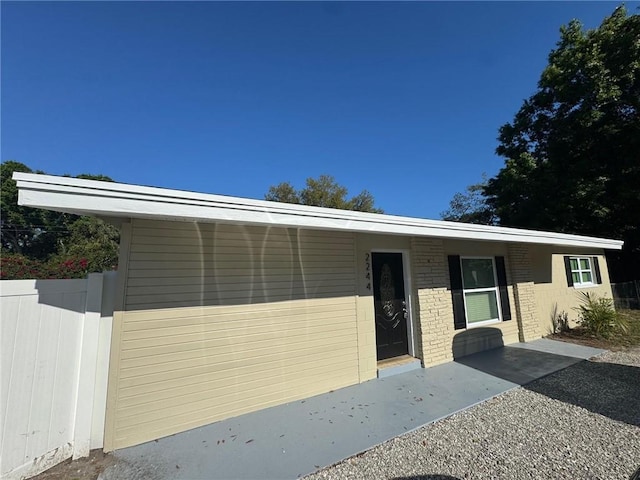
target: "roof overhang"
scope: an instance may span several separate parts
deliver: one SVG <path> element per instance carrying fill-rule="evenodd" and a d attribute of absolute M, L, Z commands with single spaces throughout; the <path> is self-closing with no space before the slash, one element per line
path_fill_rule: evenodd
<path fill-rule="evenodd" d="M 314 207 L 160 188 L 46 175 L 15 172 L 12 177 L 17 181 L 20 205 L 80 215 L 87 215 L 113 219 L 122 218 L 143 218 L 175 221 L 210 222 L 346 231 L 411 236 L 541 244 L 619 250 L 624 242 L 616 240 L 540 231 L 442 221 Z"/>

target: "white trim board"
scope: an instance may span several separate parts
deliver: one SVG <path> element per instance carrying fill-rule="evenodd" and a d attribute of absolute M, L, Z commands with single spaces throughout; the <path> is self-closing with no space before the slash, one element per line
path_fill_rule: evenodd
<path fill-rule="evenodd" d="M 254 225 L 265 225 L 326 230 L 335 230 L 423 237 L 429 237 L 524 243 L 620 250 L 624 242 L 616 240 L 531 230 L 479 225 L 323 208 L 184 191 L 74 178 L 14 172 L 13 178 L 17 181 L 20 205 L 82 215 L 118 218 L 144 218 L 177 221 L 211 222 Z"/>

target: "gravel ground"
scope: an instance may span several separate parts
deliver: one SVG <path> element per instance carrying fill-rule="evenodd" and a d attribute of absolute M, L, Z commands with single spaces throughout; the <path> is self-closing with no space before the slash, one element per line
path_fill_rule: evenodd
<path fill-rule="evenodd" d="M 595 357 L 591 360 L 595 362 L 605 362 L 626 365 L 640 367 L 640 345 L 635 347 L 629 348 L 623 351 L 607 352 L 606 354 Z"/>
<path fill-rule="evenodd" d="M 384 443 L 368 451 L 308 476 L 305 480 L 328 479 L 389 479 L 406 480 L 449 479 L 629 479 L 640 465 L 640 347 L 624 352 L 608 352 L 590 361 L 581 363 L 520 388 L 514 389 L 473 408 Z"/>

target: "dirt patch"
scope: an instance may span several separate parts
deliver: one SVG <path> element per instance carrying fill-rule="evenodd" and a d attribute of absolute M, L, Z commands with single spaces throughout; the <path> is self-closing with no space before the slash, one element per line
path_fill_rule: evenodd
<path fill-rule="evenodd" d="M 101 449 L 96 449 L 91 451 L 88 457 L 75 460 L 69 459 L 32 478 L 32 480 L 96 480 L 98 477 L 106 468 L 115 463 L 114 457 L 108 454 L 103 453 Z"/>
<path fill-rule="evenodd" d="M 547 338 L 562 341 L 569 342 L 591 347 L 604 349 L 616 352 L 623 352 L 629 349 L 640 345 L 640 310 L 620 310 L 617 312 L 628 320 L 628 328 L 626 332 L 620 332 L 613 334 L 608 338 L 601 338 L 590 334 L 584 329 L 580 327 L 574 328 L 564 332 L 549 335 Z"/>
<path fill-rule="evenodd" d="M 613 345 L 606 340 L 595 337 L 586 335 L 579 331 L 575 331 L 571 331 L 550 335 L 546 337 L 555 340 L 577 344 L 590 347 L 614 351 L 625 350 L 626 347 L 618 345 Z"/>

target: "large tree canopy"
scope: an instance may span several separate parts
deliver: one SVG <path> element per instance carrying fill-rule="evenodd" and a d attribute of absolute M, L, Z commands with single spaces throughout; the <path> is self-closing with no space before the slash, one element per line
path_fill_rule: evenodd
<path fill-rule="evenodd" d="M 384 213 L 381 209 L 375 207 L 375 202 L 371 193 L 366 190 L 351 198 L 347 198 L 348 192 L 347 188 L 337 183 L 333 176 L 325 175 L 320 175 L 317 179 L 307 178 L 305 187 L 297 191 L 289 182 L 284 182 L 270 188 L 265 196 L 265 200 L 332 208 L 377 213 Z"/>
<path fill-rule="evenodd" d="M 586 31 L 576 19 L 561 29 L 561 39 L 549 56 L 549 64 L 542 73 L 536 93 L 525 101 L 512 122 L 501 127 L 497 153 L 506 158 L 505 167 L 487 184 L 486 193 L 504 225 L 523 226 L 626 238 L 637 234 L 640 214 L 640 15 L 628 16 L 624 7 L 620 7 L 596 29 Z"/>
<path fill-rule="evenodd" d="M 512 122 L 500 127 L 498 153 L 505 158 L 505 165 L 495 177 L 490 179 L 484 192 L 503 225 L 618 238 L 625 240 L 627 251 L 640 252 L 640 15 L 628 15 L 624 7 L 618 7 L 598 28 L 586 31 L 577 19 L 561 28 L 558 46 L 550 53 L 548 66 L 542 72 L 536 92 L 525 101 Z"/>

